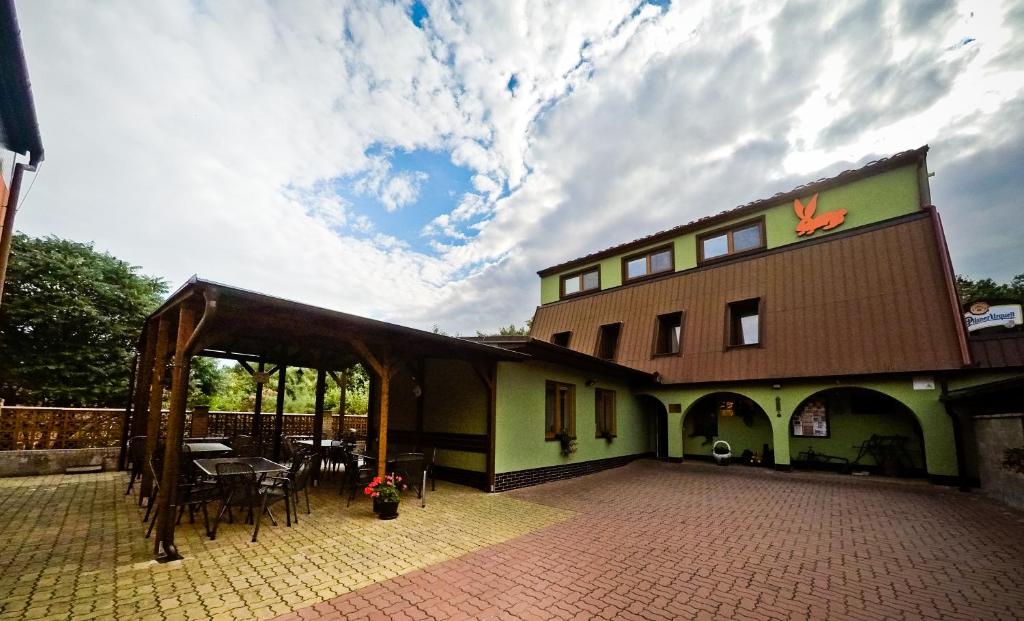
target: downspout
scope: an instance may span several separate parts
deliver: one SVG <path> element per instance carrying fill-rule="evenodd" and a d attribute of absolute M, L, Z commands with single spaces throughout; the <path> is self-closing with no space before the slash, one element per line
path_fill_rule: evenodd
<path fill-rule="evenodd" d="M 30 164 L 18 163 L 13 169 L 12 180 L 2 226 L 0 230 L 0 304 L 2 304 L 4 286 L 6 281 L 6 275 L 13 235 L 15 216 L 17 209 L 24 171 L 35 172 L 38 166 L 34 163 Z"/>

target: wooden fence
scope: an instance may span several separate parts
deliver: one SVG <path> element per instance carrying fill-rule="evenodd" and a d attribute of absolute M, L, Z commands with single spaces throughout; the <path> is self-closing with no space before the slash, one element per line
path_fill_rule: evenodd
<path fill-rule="evenodd" d="M 119 447 L 125 410 L 121 409 L 97 408 L 57 408 L 18 406 L 0 406 L 0 450 L 38 450 Z M 253 412 L 211 411 L 205 436 L 229 437 L 234 435 L 251 433 Z M 283 429 L 284 435 L 313 435 L 313 414 L 285 413 Z M 345 415 L 342 430 L 354 428 L 360 436 L 366 437 L 367 416 Z M 324 434 L 328 437 L 335 437 L 339 420 L 338 414 L 332 414 L 330 422 L 325 421 Z M 274 412 L 262 414 L 262 427 L 266 438 L 274 427 Z M 191 434 L 191 411 L 186 414 L 186 434 Z"/>

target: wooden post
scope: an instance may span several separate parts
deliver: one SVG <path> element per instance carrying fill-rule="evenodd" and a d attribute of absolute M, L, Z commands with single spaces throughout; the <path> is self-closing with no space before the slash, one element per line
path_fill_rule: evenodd
<path fill-rule="evenodd" d="M 377 450 L 378 456 L 378 475 L 382 477 L 386 474 L 387 440 L 390 384 L 391 374 L 389 369 L 384 367 L 380 375 L 380 380 L 378 384 L 379 395 L 378 400 L 380 407 L 378 423 L 379 429 L 379 438 Z"/>
<path fill-rule="evenodd" d="M 320 454 L 324 453 L 321 447 L 321 442 L 323 438 L 323 433 L 324 403 L 326 387 L 326 371 L 318 368 L 315 391 L 315 405 L 313 435 L 314 449 Z M 314 481 L 319 481 L 321 464 L 322 460 L 318 460 L 314 462 L 314 468 L 312 474 Z"/>
<path fill-rule="evenodd" d="M 390 382 L 393 371 L 393 366 L 387 358 L 377 356 L 361 341 L 357 339 L 351 342 L 354 349 L 372 368 L 377 377 L 376 387 L 373 382 L 373 374 L 371 374 L 371 397 L 376 396 L 378 436 L 377 450 L 378 458 L 378 475 L 383 477 L 386 473 L 387 437 Z"/>
<path fill-rule="evenodd" d="M 262 402 L 264 385 L 261 380 L 265 369 L 265 363 L 261 360 L 258 364 L 258 373 L 256 376 L 256 390 L 251 434 L 256 445 L 262 454 Z"/>
<path fill-rule="evenodd" d="M 166 372 L 167 357 L 170 347 L 170 340 L 171 318 L 166 314 L 159 318 L 158 323 L 152 370 L 150 374 L 150 384 L 146 432 L 147 439 L 142 481 L 140 487 L 139 504 L 143 498 L 148 498 L 152 489 L 153 477 L 149 466 L 158 445 L 164 390 L 163 386 Z"/>
<path fill-rule="evenodd" d="M 127 447 L 130 434 L 130 429 L 132 422 L 133 405 L 137 391 L 138 373 L 138 368 L 141 357 L 137 352 L 134 357 L 130 370 L 129 381 L 129 387 L 124 414 L 122 421 L 122 428 L 118 461 L 118 469 L 123 471 L 126 467 L 127 459 Z"/>
<path fill-rule="evenodd" d="M 341 440 L 346 430 L 345 422 L 345 418 L 347 411 L 347 371 L 342 371 L 334 377 L 339 389 L 339 418 L 337 427 L 335 431 L 335 440 Z"/>
<path fill-rule="evenodd" d="M 282 441 L 286 378 L 287 367 L 283 363 L 278 366 L 278 381 L 274 427 L 273 448 L 273 460 L 277 462 L 280 458 Z"/>
<path fill-rule="evenodd" d="M 474 364 L 474 368 L 477 373 L 486 392 L 487 404 L 487 433 L 488 443 L 487 462 L 486 466 L 489 491 L 494 491 L 496 479 L 495 470 L 496 441 L 496 391 L 497 363 L 493 362 L 486 367 Z"/>
<path fill-rule="evenodd" d="M 151 383 L 154 366 L 158 333 L 156 324 L 147 326 L 145 338 L 140 355 L 136 381 L 136 389 L 133 402 L 133 415 L 130 436 L 138 436 L 145 435 L 147 429 L 149 396 L 151 388 Z"/>
<path fill-rule="evenodd" d="M 179 558 L 174 543 L 174 533 L 177 514 L 177 494 L 184 430 L 188 384 L 191 356 L 187 348 L 196 326 L 195 311 L 191 305 L 183 304 L 179 311 L 173 367 L 169 414 L 168 418 L 163 468 L 158 500 L 158 521 L 157 536 L 154 542 L 154 553 L 159 554 L 162 546 L 166 561 Z"/>
<path fill-rule="evenodd" d="M 374 434 L 378 432 L 379 410 L 380 403 L 379 396 L 379 386 L 380 378 L 376 371 L 371 368 L 366 369 L 368 377 L 367 422 L 366 444 L 368 453 L 377 447 L 377 438 Z"/>

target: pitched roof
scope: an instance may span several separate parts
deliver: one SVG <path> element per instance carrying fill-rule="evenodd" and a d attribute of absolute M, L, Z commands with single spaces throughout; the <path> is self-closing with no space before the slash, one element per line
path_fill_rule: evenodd
<path fill-rule="evenodd" d="M 616 377 L 643 384 L 658 383 L 654 374 L 593 356 L 527 336 L 484 336 L 482 337 L 466 337 L 467 340 L 529 355 L 532 359 L 560 364 L 584 371 Z"/>
<path fill-rule="evenodd" d="M 702 229 L 719 222 L 732 219 L 761 209 L 874 175 L 912 163 L 923 161 L 929 147 L 925 145 L 916 149 L 904 151 L 888 157 L 873 161 L 860 168 L 847 170 L 832 177 L 824 178 L 801 185 L 787 192 L 781 192 L 769 197 L 756 200 L 720 213 L 703 217 L 685 224 L 681 225 L 567 261 L 541 270 L 536 273 L 542 277 L 551 275 L 616 255 L 655 244 L 698 229 Z"/>
<path fill-rule="evenodd" d="M 0 143 L 6 148 L 19 154 L 30 154 L 30 163 L 34 165 L 43 159 L 43 150 L 21 37 L 13 0 L 1 0 L 0 5 Z"/>

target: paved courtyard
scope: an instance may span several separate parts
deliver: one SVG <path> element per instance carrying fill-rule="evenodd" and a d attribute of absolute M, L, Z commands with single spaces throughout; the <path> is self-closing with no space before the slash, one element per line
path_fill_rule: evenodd
<path fill-rule="evenodd" d="M 893 618 L 1008 619 L 1024 617 L 1024 516 L 978 496 L 922 483 L 643 461 L 616 470 L 504 494 L 486 494 L 442 483 L 424 511 L 406 501 L 398 521 L 374 521 L 365 499 L 346 509 L 332 485 L 315 493 L 312 516 L 301 515 L 298 527 L 265 527 L 257 544 L 249 544 L 250 527 L 228 524 L 214 542 L 202 538 L 201 527 L 183 526 L 178 537 L 186 560 L 162 565 L 152 562 L 134 500 L 123 496 L 123 474 L 0 479 L 0 618 L 185 618 L 386 619 L 504 618 L 509 619 L 588 618 L 888 619 Z"/>

